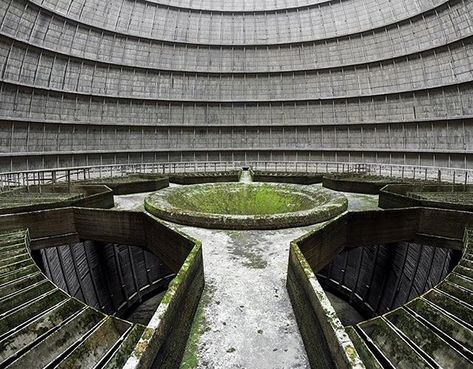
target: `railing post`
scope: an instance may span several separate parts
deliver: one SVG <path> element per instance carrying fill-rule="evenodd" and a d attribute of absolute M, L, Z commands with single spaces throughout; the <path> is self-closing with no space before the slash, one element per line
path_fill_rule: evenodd
<path fill-rule="evenodd" d="M 441 181 L 442 173 L 440 169 L 438 169 L 438 180 L 439 184 Z"/>

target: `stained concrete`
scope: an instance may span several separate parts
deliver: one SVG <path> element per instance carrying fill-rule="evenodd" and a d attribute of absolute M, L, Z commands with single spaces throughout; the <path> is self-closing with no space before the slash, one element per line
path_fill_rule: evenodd
<path fill-rule="evenodd" d="M 337 313 L 337 315 L 343 325 L 346 326 L 354 325 L 358 323 L 367 319 L 366 317 L 365 317 L 352 306 L 347 302 L 341 298 L 329 292 L 325 292 L 332 306 Z"/>
<path fill-rule="evenodd" d="M 154 192 L 148 192 L 144 193 L 139 193 L 135 194 L 125 195 L 114 196 L 115 210 L 129 210 L 144 211 L 144 198 Z"/>
<path fill-rule="evenodd" d="M 147 325 L 159 306 L 163 297 L 164 297 L 165 291 L 163 291 L 145 300 L 134 309 L 125 316 L 123 318 L 134 323 L 138 323 L 143 325 Z"/>
<path fill-rule="evenodd" d="M 183 368 L 255 368 L 268 369 L 309 368 L 308 360 L 296 322 L 286 288 L 287 261 L 290 241 L 317 227 L 317 225 L 298 228 L 268 231 L 245 231 L 215 230 L 191 227 L 168 223 L 170 225 L 202 241 L 206 284 L 199 309 L 204 316 L 195 320 L 193 330 L 193 344 L 189 344 L 186 356 L 188 362 L 183 363 Z M 350 211 L 376 207 L 377 196 L 348 194 Z M 115 196 L 117 209 L 130 209 L 141 210 L 144 197 L 148 194 Z"/>
<path fill-rule="evenodd" d="M 308 361 L 298 329 L 286 289 L 287 260 L 290 241 L 302 235 L 313 227 L 270 231 L 235 231 L 213 230 L 182 226 L 177 227 L 188 234 L 203 241 L 206 289 L 210 294 L 203 308 L 205 327 L 197 345 L 198 368 L 309 368 Z"/>

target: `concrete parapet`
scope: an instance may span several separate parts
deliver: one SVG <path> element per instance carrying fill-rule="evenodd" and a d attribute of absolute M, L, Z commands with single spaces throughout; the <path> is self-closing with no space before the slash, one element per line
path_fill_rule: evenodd
<path fill-rule="evenodd" d="M 62 346 L 54 346 L 50 353 L 60 362 L 100 362 L 108 367 L 148 368 L 155 362 L 162 368 L 177 368 L 182 357 L 195 310 L 201 294 L 204 282 L 201 248 L 199 243 L 169 229 L 161 223 L 143 213 L 75 208 L 59 209 L 0 216 L 0 231 L 11 231 L 15 229 L 29 228 L 33 245 L 36 249 L 53 245 L 64 235 L 75 234 L 76 238 L 116 243 L 132 244 L 146 248 L 159 256 L 161 260 L 177 273 L 154 316 L 147 327 L 132 328 L 130 323 L 116 320 L 87 307 L 70 324 L 59 320 L 57 324 L 61 325 L 59 333 L 51 335 L 60 339 L 66 334 L 70 335 Z M 43 287 L 34 289 L 36 295 L 49 294 L 57 290 L 61 301 L 68 297 L 65 293 L 57 289 L 43 276 L 45 282 L 39 282 Z M 30 357 L 38 351 L 33 350 L 19 356 L 13 363 L 33 365 Z M 153 231 L 154 236 L 144 236 L 144 222 L 157 224 Z M 37 269 L 30 257 L 15 263 L 28 263 L 20 267 Z M 8 329 L 15 329 L 14 321 L 7 321 L 2 317 L 0 324 L 14 324 Z M 159 230 L 164 230 L 168 235 L 173 234 L 171 239 L 162 234 L 158 240 Z M 50 339 L 45 339 L 37 348 L 48 346 Z M 171 259 L 169 252 L 173 247 L 177 256 Z M 41 365 L 47 362 L 49 356 L 42 355 Z M 74 350 L 72 345 L 78 338 L 81 343 Z M 81 329 L 74 328 L 73 324 L 80 324 Z M 109 339 L 99 339 L 104 333 Z M 94 347 L 92 356 L 90 344 Z M 74 334 L 67 333 L 70 328 Z M 10 270 L 3 270 L 2 275 Z M 55 223 L 54 218 L 61 219 Z M 10 266 L 7 259 L 6 268 Z M 87 335 L 89 329 L 91 334 Z"/>

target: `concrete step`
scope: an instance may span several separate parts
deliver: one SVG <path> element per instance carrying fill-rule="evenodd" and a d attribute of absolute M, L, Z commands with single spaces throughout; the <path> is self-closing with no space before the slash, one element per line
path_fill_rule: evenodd
<path fill-rule="evenodd" d="M 26 288 L 31 285 L 39 282 L 45 279 L 41 273 L 37 272 L 38 273 L 33 273 L 15 280 L 11 283 L 1 286 L 0 287 L 0 299 L 15 292 Z"/>
<path fill-rule="evenodd" d="M 7 274 L 21 268 L 32 265 L 36 265 L 30 257 L 24 259 L 4 266 L 0 267 L 0 278 L 4 275 L 2 274 Z"/>
<path fill-rule="evenodd" d="M 400 308 L 384 315 L 384 316 L 402 335 L 411 345 L 421 352 L 422 356 L 433 361 L 434 366 L 445 368 L 467 368 L 472 364 L 469 360 L 447 342 L 438 335 L 425 324 L 412 315 L 406 309 Z"/>
<path fill-rule="evenodd" d="M 56 367 L 59 369 L 71 369 L 75 368 L 80 369 L 92 369 L 107 358 L 114 350 L 118 346 L 118 342 L 121 336 L 131 328 L 132 324 L 128 322 L 110 317 L 106 317 L 98 327 L 68 356 Z"/>
<path fill-rule="evenodd" d="M 78 368 L 121 367 L 131 354 L 143 332 L 144 327 L 104 314 L 88 306 L 59 289 L 43 274 L 32 259 L 28 251 L 26 231 L 0 234 L 0 368 L 34 368 L 55 367 L 65 369 Z"/>
<path fill-rule="evenodd" d="M 59 328 L 64 322 L 84 308 L 83 304 L 73 298 L 68 300 L 59 302 L 57 305 L 22 328 L 3 338 L 0 342 L 0 365 L 3 365 L 7 360 L 20 355 L 22 351 L 26 351 L 30 347 L 44 338 L 51 334 L 51 332 Z"/>
<path fill-rule="evenodd" d="M 356 349 L 367 369 L 383 369 L 383 367 L 379 361 L 370 349 L 367 344 L 359 334 L 353 327 L 346 327 L 346 331 L 356 348 Z"/>
<path fill-rule="evenodd" d="M 0 286 L 10 283 L 15 280 L 22 277 L 26 276 L 30 274 L 39 272 L 39 268 L 33 263 L 31 263 L 24 266 L 16 269 L 8 273 L 6 273 L 0 276 Z"/>
<path fill-rule="evenodd" d="M 104 315 L 91 308 L 85 308 L 77 315 L 50 335 L 31 348 L 21 356 L 6 367 L 9 368 L 21 368 L 38 369 L 43 368 L 52 363 L 58 362 L 91 333 L 98 324 L 104 320 Z"/>
<path fill-rule="evenodd" d="M 123 367 L 139 340 L 145 329 L 145 327 L 141 325 L 136 325 L 126 332 L 121 339 L 121 343 L 113 353 L 111 357 L 104 363 L 103 369 L 114 369 Z"/>
<path fill-rule="evenodd" d="M 384 362 L 386 362 L 393 367 L 397 369 L 433 369 L 427 360 L 420 355 L 394 328 L 382 316 L 377 318 L 360 323 L 357 325 L 366 336 L 371 344 L 375 355 L 382 358 Z"/>
<path fill-rule="evenodd" d="M 424 296 L 424 298 L 433 304 L 438 307 L 458 321 L 472 328 L 473 328 L 473 309 L 470 307 L 464 304 L 459 300 L 455 298 L 436 289 L 432 289 L 427 292 Z"/>
<path fill-rule="evenodd" d="M 55 286 L 50 282 L 46 280 L 43 280 L 30 286 L 0 299 L 0 316 L 10 311 L 11 310 L 16 309 L 20 306 L 27 303 L 34 298 L 39 296 L 48 291 L 55 289 Z"/>
<path fill-rule="evenodd" d="M 27 250 L 23 250 L 20 254 L 7 257 L 3 259 L 0 259 L 0 269 L 3 267 L 20 262 L 26 260 L 30 260 L 30 256 L 28 252 L 25 251 Z"/>
<path fill-rule="evenodd" d="M 404 306 L 415 316 L 444 338 L 447 339 L 457 347 L 462 348 L 462 352 L 471 351 L 473 352 L 473 330 L 462 324 L 449 315 L 446 314 L 442 309 L 423 298 L 417 298 Z"/>
<path fill-rule="evenodd" d="M 2 248 L 0 248 L 0 259 L 1 259 L 24 253 L 26 252 L 25 248 L 18 245 L 13 245 L 9 246 L 6 246 Z"/>
<path fill-rule="evenodd" d="M 32 300 L 27 304 L 14 310 L 0 319 L 0 338 L 10 333 L 15 330 L 20 328 L 25 324 L 41 315 L 57 304 L 68 299 L 68 295 L 64 292 L 58 289 L 54 289 Z"/>

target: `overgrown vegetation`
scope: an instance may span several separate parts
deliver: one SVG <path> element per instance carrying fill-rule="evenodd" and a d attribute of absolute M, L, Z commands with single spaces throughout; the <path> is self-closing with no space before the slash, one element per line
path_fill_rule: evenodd
<path fill-rule="evenodd" d="M 190 189 L 184 188 L 171 192 L 167 199 L 169 203 L 177 208 L 204 213 L 238 215 L 266 215 L 286 213 L 307 210 L 317 206 L 325 201 L 325 197 L 322 194 L 317 197 L 310 197 L 300 192 L 289 191 L 277 186 L 264 184 L 259 186 L 240 184 L 224 184 Z"/>

